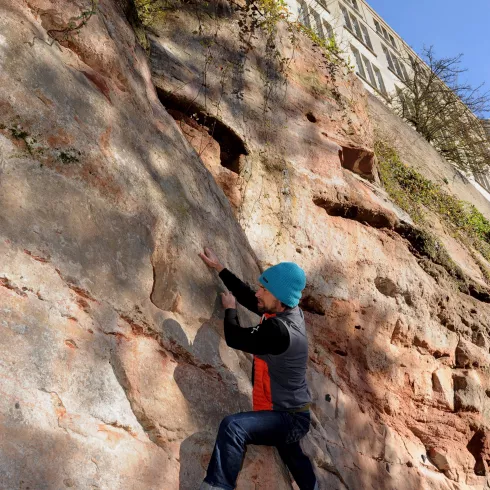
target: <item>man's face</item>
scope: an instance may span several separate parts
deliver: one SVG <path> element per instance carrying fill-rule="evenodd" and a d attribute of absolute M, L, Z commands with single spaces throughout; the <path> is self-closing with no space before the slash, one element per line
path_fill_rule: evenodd
<path fill-rule="evenodd" d="M 256 293 L 255 297 L 256 296 L 258 300 L 258 308 L 259 312 L 264 313 L 274 313 L 284 311 L 280 301 L 266 289 L 261 285 L 259 289 Z"/>

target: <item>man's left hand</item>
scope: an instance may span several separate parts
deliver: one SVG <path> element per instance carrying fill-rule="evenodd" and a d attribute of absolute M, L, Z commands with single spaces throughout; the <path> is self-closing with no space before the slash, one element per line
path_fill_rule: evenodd
<path fill-rule="evenodd" d="M 221 293 L 222 303 L 223 308 L 227 309 L 230 308 L 236 309 L 236 302 L 235 298 L 232 293 L 228 292 L 226 293 Z"/>

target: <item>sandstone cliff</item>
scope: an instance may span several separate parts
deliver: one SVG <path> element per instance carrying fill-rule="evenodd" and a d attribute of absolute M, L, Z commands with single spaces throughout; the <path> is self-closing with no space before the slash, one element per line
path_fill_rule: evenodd
<path fill-rule="evenodd" d="M 304 444 L 316 465 L 321 488 L 338 490 L 489 489 L 490 423 L 489 333 L 490 311 L 486 282 L 475 267 L 466 266 L 468 288 L 458 287 L 443 266 L 432 263 L 418 249 L 412 220 L 394 205 L 377 183 L 373 130 L 364 89 L 354 75 L 305 36 L 281 21 L 263 23 L 259 13 L 239 2 L 168 1 L 162 15 L 139 22 L 134 4 L 126 1 L 0 0 L 0 393 L 0 489 L 196 489 L 203 476 L 221 418 L 231 412 L 250 409 L 250 357 L 225 347 L 218 293 L 224 286 L 196 257 L 205 245 L 212 245 L 228 267 L 253 284 L 262 268 L 281 260 L 294 260 L 306 270 L 309 281 L 303 302 L 311 344 L 309 378 L 314 397 L 313 426 Z M 271 448 L 249 448 L 237 489 L 289 489 L 291 480 Z M 454 254 L 462 268 L 469 254 Z M 243 323 L 257 320 L 240 310 Z"/>

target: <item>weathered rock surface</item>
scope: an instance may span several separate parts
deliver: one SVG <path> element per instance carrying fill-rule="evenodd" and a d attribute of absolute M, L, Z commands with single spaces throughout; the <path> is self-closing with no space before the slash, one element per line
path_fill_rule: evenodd
<path fill-rule="evenodd" d="M 490 305 L 458 291 L 443 270 L 435 279 L 420 266 L 407 241 L 396 232 L 398 224 L 410 222 L 376 185 L 372 132 L 364 89 L 354 76 L 329 62 L 306 38 L 279 26 L 277 46 L 272 47 L 259 29 L 245 39 L 239 22 L 249 22 L 244 12 L 225 2 L 184 2 L 149 30 L 151 66 L 126 19 L 130 4 L 101 0 L 95 13 L 75 34 L 69 24 L 91 6 L 86 1 L 36 0 L 17 2 L 0 1 L 0 272 L 0 387 L 1 393 L 0 488 L 196 489 L 204 474 L 220 420 L 228 413 L 250 409 L 250 357 L 225 347 L 217 294 L 223 285 L 196 257 L 204 245 L 212 245 L 229 268 L 254 283 L 261 268 L 281 260 L 295 260 L 307 271 L 308 281 L 304 302 L 311 344 L 309 377 L 314 399 L 312 428 L 303 445 L 315 463 L 321 488 L 344 490 L 481 489 L 489 487 L 489 406 L 488 349 Z M 237 489 L 291 489 L 289 477 L 273 448 L 249 448 Z M 240 310 L 243 323 L 257 320 Z"/>

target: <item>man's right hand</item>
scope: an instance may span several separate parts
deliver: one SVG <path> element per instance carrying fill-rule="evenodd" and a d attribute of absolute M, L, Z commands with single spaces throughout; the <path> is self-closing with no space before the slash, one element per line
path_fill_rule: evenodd
<path fill-rule="evenodd" d="M 224 267 L 221 263 L 216 255 L 211 248 L 204 248 L 204 253 L 200 253 L 199 255 L 201 258 L 210 268 L 214 268 L 219 274 L 224 268 Z"/>

